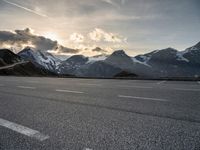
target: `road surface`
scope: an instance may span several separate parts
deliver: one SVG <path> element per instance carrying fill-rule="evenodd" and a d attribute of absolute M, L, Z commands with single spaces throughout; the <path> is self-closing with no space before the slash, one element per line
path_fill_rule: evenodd
<path fill-rule="evenodd" d="M 52 78 L 22 77 L 6 77 L 2 76 L 0 79 L 0 150 L 74 150 L 124 150 L 145 149 L 159 150 L 163 149 L 170 150 L 196 150 L 200 149 L 200 82 L 166 81 L 136 80 L 112 80 L 90 79 Z"/>

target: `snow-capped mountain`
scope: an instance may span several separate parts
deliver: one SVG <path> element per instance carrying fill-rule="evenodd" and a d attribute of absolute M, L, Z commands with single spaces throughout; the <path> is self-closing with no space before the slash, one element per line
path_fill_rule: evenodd
<path fill-rule="evenodd" d="M 89 59 L 87 63 L 93 63 L 97 61 L 103 61 L 109 56 L 107 55 L 95 55 L 97 56 L 88 57 L 88 59 Z"/>
<path fill-rule="evenodd" d="M 167 48 L 167 49 L 153 51 L 153 52 L 142 55 L 137 56 L 133 58 L 143 63 L 151 67 L 151 68 L 147 74 L 154 77 L 185 77 L 200 76 L 200 43 L 199 43 L 194 46 L 189 48 L 188 48 L 184 51 L 179 51 L 175 49 L 171 48 Z"/>
<path fill-rule="evenodd" d="M 186 49 L 186 50 L 182 52 L 182 56 L 186 59 L 187 59 L 189 64 L 191 64 L 199 66 L 200 64 L 200 42 L 195 45 L 191 47 Z"/>
<path fill-rule="evenodd" d="M 87 63 L 89 59 L 87 59 L 89 58 L 82 55 L 75 55 L 73 56 L 72 56 L 66 60 L 61 62 L 60 63 L 57 67 L 57 70 L 59 74 L 72 74 L 76 75 L 77 74 L 77 70 L 78 70 Z"/>
<path fill-rule="evenodd" d="M 28 48 L 26 48 L 18 53 L 19 56 L 25 60 L 31 61 L 31 62 L 40 67 L 42 67 L 49 70 L 49 71 L 56 72 L 56 67 L 61 61 L 57 58 L 55 57 L 51 54 L 50 53 L 37 50 L 35 50 L 32 48 L 26 47 Z"/>
<path fill-rule="evenodd" d="M 100 77 L 98 76 L 105 77 L 103 76 L 109 77 L 113 76 L 113 72 L 116 73 L 120 73 L 120 71 L 126 71 L 135 74 L 139 75 L 141 77 L 187 77 L 200 76 L 200 42 L 194 46 L 189 48 L 184 51 L 179 51 L 173 48 L 168 48 L 160 50 L 156 50 L 146 54 L 133 57 L 128 56 L 123 50 L 118 50 L 114 52 L 109 56 L 85 57 L 81 55 L 77 55 L 73 56 L 60 64 L 58 68 L 59 68 L 60 73 L 71 73 L 77 76 L 87 76 Z"/>
<path fill-rule="evenodd" d="M 164 77 L 196 77 L 200 76 L 200 42 L 195 45 L 183 51 L 179 51 L 172 48 L 168 48 L 160 50 L 156 50 L 146 54 L 140 55 L 133 57 L 128 56 L 123 50 L 118 50 L 114 52 L 110 55 L 102 55 L 90 57 L 86 57 L 82 55 L 75 55 L 70 57 L 63 61 L 62 61 L 51 54 L 46 52 L 36 50 L 29 48 L 23 50 L 16 55 L 15 59 L 10 60 L 9 57 L 10 54 L 6 53 L 5 59 L 0 58 L 0 66 L 6 65 L 14 62 L 21 61 L 21 59 L 30 61 L 37 67 L 49 70 L 51 72 L 55 72 L 62 75 L 67 74 L 74 75 L 80 77 L 112 77 L 116 75 L 121 75 L 121 73 L 128 75 L 137 75 L 141 77 L 151 77 L 155 78 Z M 0 50 L 0 56 L 3 56 L 5 50 Z"/>
<path fill-rule="evenodd" d="M 8 49 L 0 49 L 0 75 L 13 75 L 36 76 L 53 76 L 57 74 L 51 72 L 48 70 L 41 68 L 38 67 L 31 62 L 27 61 L 25 61 L 18 55 L 17 55 L 10 50 Z"/>
<path fill-rule="evenodd" d="M 88 63 L 82 67 L 77 70 L 76 75 L 76 76 L 85 77 L 96 77 L 109 78 L 113 77 L 117 74 L 121 72 L 122 72 L 122 68 L 121 70 L 120 68 L 109 64 L 104 61 L 96 61 L 92 63 Z"/>
<path fill-rule="evenodd" d="M 66 60 L 61 62 L 57 67 L 58 69 L 58 73 L 61 74 L 71 74 L 75 75 L 79 77 L 113 77 L 115 74 L 120 72 L 122 70 L 119 68 L 106 63 L 106 62 L 103 61 L 108 57 L 104 55 L 100 55 L 91 57 L 86 57 L 82 55 L 75 55 L 73 56 L 72 56 Z"/>
<path fill-rule="evenodd" d="M 126 54 L 123 50 L 118 50 L 114 52 L 104 61 L 109 64 L 120 68 L 124 70 L 133 70 L 133 61 L 131 57 Z"/>

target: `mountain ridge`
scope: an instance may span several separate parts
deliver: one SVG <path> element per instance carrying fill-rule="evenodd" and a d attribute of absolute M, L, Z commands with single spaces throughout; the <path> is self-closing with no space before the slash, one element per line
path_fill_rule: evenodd
<path fill-rule="evenodd" d="M 130 74 L 142 77 L 160 78 L 161 77 L 193 77 L 200 76 L 200 42 L 195 45 L 186 49 L 183 51 L 179 51 L 171 47 L 159 50 L 155 50 L 151 52 L 133 57 L 127 55 L 124 50 L 118 50 L 114 51 L 111 55 L 87 57 L 83 55 L 74 55 L 62 61 L 58 59 L 50 53 L 39 50 L 35 50 L 30 48 L 27 48 L 18 53 L 19 58 L 25 60 L 32 62 L 35 65 L 40 68 L 45 69 L 58 74 L 61 75 L 67 74 L 74 75 L 78 77 L 113 77 L 121 72 L 126 73 L 126 75 Z M 4 63 L 0 57 L 0 65 Z"/>

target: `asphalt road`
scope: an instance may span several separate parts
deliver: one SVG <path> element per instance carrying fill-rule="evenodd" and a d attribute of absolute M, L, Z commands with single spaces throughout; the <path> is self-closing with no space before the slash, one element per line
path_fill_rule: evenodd
<path fill-rule="evenodd" d="M 0 150 L 82 150 L 132 150 L 136 149 L 147 150 L 159 150 L 163 149 L 170 150 L 200 150 L 200 82 L 166 81 L 136 80 L 113 80 L 91 79 L 50 78 L 14 77 L 0 77 Z"/>

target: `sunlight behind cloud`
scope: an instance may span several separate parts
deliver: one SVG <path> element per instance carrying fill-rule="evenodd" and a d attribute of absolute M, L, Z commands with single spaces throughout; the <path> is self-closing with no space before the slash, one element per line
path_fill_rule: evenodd
<path fill-rule="evenodd" d="M 82 34 L 74 33 L 70 35 L 70 41 L 77 43 L 80 43 L 84 42 L 84 36 Z"/>
<path fill-rule="evenodd" d="M 124 41 L 124 39 L 118 35 L 113 33 L 104 31 L 104 30 L 99 28 L 95 28 L 93 31 L 88 34 L 91 40 L 98 42 L 99 41 L 111 42 L 116 43 L 120 43 Z"/>
<path fill-rule="evenodd" d="M 47 32 L 43 34 L 43 36 L 52 40 L 56 41 L 61 42 L 61 40 L 57 34 L 53 32 Z"/>

